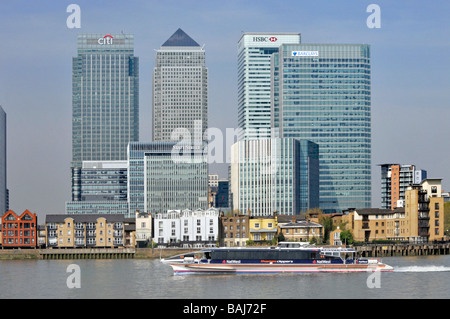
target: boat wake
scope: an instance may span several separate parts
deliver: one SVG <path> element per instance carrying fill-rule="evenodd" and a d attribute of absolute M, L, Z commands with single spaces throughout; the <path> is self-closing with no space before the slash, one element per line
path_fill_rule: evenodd
<path fill-rule="evenodd" d="M 430 265 L 428 266 L 415 266 L 397 267 L 399 268 L 394 267 L 394 272 L 445 272 L 450 271 L 450 267 L 444 266 L 438 266 Z"/>

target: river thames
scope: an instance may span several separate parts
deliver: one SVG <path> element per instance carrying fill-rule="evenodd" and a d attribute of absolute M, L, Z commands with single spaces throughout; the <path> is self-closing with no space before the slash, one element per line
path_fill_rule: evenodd
<path fill-rule="evenodd" d="M 0 260 L 0 299 L 170 299 L 331 299 L 396 299 L 423 299 L 450 298 L 450 256 L 420 256 L 418 257 L 384 257 L 383 262 L 394 267 L 394 273 L 333 273 L 311 274 L 238 274 L 209 275 L 203 274 L 174 275 L 170 266 L 163 264 L 157 259 L 89 260 Z M 75 273 L 72 269 L 73 265 L 78 269 L 78 286 L 74 286 L 71 276 Z"/>

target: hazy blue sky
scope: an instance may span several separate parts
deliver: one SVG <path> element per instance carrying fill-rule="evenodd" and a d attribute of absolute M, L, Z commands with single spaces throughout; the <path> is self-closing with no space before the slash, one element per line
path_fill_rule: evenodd
<path fill-rule="evenodd" d="M 71 79 L 72 57 L 76 55 L 76 36 L 80 33 L 133 33 L 135 37 L 135 55 L 140 58 L 140 141 L 151 141 L 151 79 L 155 58 L 155 50 L 180 27 L 201 45 L 205 45 L 207 66 L 209 70 L 209 126 L 223 129 L 237 126 L 237 65 L 237 44 L 242 32 L 300 32 L 304 43 L 367 43 L 371 45 L 372 65 L 372 125 L 373 207 L 380 207 L 380 170 L 377 164 L 392 162 L 413 164 L 428 171 L 429 177 L 443 178 L 444 190 L 449 190 L 450 179 L 448 138 L 450 134 L 449 90 L 450 86 L 449 23 L 450 2 L 445 0 L 421 1 L 263 1 L 259 0 L 223 1 L 75 1 L 15 1 L 0 2 L 0 103 L 8 115 L 8 186 L 10 190 L 10 208 L 19 213 L 27 209 L 38 213 L 41 218 L 46 214 L 64 213 L 64 202 L 70 199 L 71 124 Z M 73 2 L 81 7 L 81 29 L 68 29 L 66 7 Z M 373 3 L 381 7 L 381 29 L 371 29 L 366 26 L 367 6 Z M 226 170 L 218 166 L 218 171 L 222 176 Z"/>

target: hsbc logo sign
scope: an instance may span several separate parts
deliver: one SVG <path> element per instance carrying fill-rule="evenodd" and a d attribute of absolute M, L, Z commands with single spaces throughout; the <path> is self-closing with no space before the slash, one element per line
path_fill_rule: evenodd
<path fill-rule="evenodd" d="M 258 37 L 258 36 L 254 37 L 253 38 L 253 42 L 276 42 L 278 40 L 277 37 L 271 36 L 273 37 L 262 36 Z"/>

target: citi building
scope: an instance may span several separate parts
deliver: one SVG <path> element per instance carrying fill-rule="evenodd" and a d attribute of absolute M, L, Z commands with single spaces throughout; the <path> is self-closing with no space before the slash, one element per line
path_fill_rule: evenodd
<path fill-rule="evenodd" d="M 77 38 L 78 54 L 73 59 L 73 82 L 72 161 L 73 166 L 81 166 L 81 161 L 88 161 L 127 160 L 127 146 L 130 141 L 137 141 L 139 137 L 139 118 L 138 91 L 139 87 L 138 64 L 138 58 L 134 56 L 134 36 L 129 34 L 81 34 Z"/>

